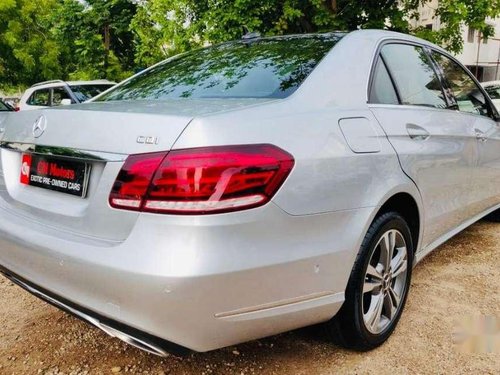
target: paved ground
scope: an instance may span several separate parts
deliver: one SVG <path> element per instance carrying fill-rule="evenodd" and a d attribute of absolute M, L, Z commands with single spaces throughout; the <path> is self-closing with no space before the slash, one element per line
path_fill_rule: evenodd
<path fill-rule="evenodd" d="M 121 343 L 42 302 L 0 277 L 0 374 L 97 374 L 120 373 L 167 374 L 343 374 L 500 374 L 500 338 L 498 331 L 500 312 L 500 224 L 480 222 L 442 246 L 415 269 L 408 303 L 395 335 L 384 345 L 369 353 L 355 353 L 343 350 L 329 343 L 318 326 L 204 354 L 195 354 L 182 359 L 171 357 L 163 359 L 147 354 Z M 477 348 L 487 336 L 482 336 L 479 341 L 466 341 L 469 346 L 458 346 L 455 342 L 461 339 L 466 331 L 460 328 L 467 319 L 482 317 L 497 317 L 496 325 L 488 328 L 491 333 L 496 332 L 494 349 L 497 353 L 477 352 Z"/>

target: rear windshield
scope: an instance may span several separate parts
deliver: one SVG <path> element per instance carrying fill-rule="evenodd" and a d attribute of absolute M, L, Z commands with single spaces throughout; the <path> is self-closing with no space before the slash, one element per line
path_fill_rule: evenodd
<path fill-rule="evenodd" d="M 85 101 L 103 92 L 113 86 L 115 84 L 90 84 L 88 85 L 71 85 L 70 88 L 78 100 L 81 102 Z"/>
<path fill-rule="evenodd" d="M 341 38 L 343 34 L 319 34 L 321 35 L 295 36 L 232 42 L 190 52 L 165 61 L 126 82 L 115 89 L 98 98 L 98 101 L 131 100 L 148 100 L 178 98 L 283 98 L 292 94 L 311 72 L 318 63 Z"/>

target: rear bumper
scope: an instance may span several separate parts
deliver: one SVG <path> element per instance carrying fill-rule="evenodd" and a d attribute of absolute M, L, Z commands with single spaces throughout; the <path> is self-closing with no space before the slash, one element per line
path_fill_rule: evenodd
<path fill-rule="evenodd" d="M 169 352 L 182 352 L 184 348 L 200 351 L 206 351 L 329 320 L 343 304 L 344 290 L 360 243 L 373 209 L 364 209 L 298 217 L 290 216 L 271 203 L 263 207 L 237 213 L 196 217 L 141 215 L 127 240 L 117 243 L 78 236 L 34 223 L 4 210 L 0 211 L 0 266 L 9 278 L 43 299 L 88 321 L 87 316 L 98 321 L 91 323 L 117 337 L 124 333 Z"/>
<path fill-rule="evenodd" d="M 111 336 L 116 337 L 138 348 L 160 356 L 165 356 L 169 353 L 175 355 L 182 356 L 188 353 L 189 349 L 180 346 L 123 324 L 100 315 L 52 293 L 28 281 L 6 269 L 0 266 L 0 274 L 35 296 L 56 307 L 102 330 Z"/>

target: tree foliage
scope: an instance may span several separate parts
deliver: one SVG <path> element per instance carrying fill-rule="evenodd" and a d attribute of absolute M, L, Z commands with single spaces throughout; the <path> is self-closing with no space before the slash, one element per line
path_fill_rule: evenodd
<path fill-rule="evenodd" d="M 440 44 L 455 52 L 459 52 L 463 46 L 461 27 L 468 25 L 479 31 L 486 37 L 493 36 L 493 29 L 487 22 L 488 17 L 494 18 L 500 16 L 500 0 L 440 0 L 435 14 L 441 18 L 442 28 L 438 31 L 431 31 L 424 28 L 412 29 L 410 19 L 419 17 L 418 7 L 430 2 L 426 0 L 365 0 L 361 1 L 347 0 L 263 0 L 259 1 L 249 0 L 148 0 L 141 3 L 133 22 L 137 37 L 137 47 L 136 62 L 147 65 L 169 55 L 208 43 L 215 43 L 240 37 L 244 29 L 259 32 L 264 35 L 269 35 L 323 31 L 324 30 L 349 30 L 373 28 L 385 29 L 415 34 Z"/>
<path fill-rule="evenodd" d="M 106 78 L 119 80 L 136 70 L 150 65 L 168 56 L 208 44 L 242 37 L 246 30 L 259 32 L 264 35 L 276 35 L 333 30 L 353 30 L 361 28 L 381 28 L 415 34 L 442 45 L 455 52 L 463 48 L 462 27 L 467 25 L 481 32 L 484 37 L 492 37 L 494 32 L 487 19 L 500 16 L 500 0 L 439 0 L 436 14 L 444 27 L 437 31 L 420 28 L 412 29 L 410 19 L 419 17 L 418 8 L 430 0 L 191 0 L 0 0 L 0 85 L 24 85 L 47 79 L 85 79 Z"/>
<path fill-rule="evenodd" d="M 128 0 L 88 0 L 84 1 L 70 0 L 0 0 L 0 85 L 25 85 L 44 80 L 55 79 L 90 79 L 105 78 L 120 80 L 131 74 L 134 67 L 134 34 L 130 28 L 130 24 L 136 13 L 137 4 Z"/>
<path fill-rule="evenodd" d="M 84 3 L 73 0 L 59 0 L 60 5 L 55 9 L 54 26 L 53 31 L 60 44 L 64 48 L 65 70 L 66 75 L 74 79 L 108 78 L 116 81 L 129 75 L 134 65 L 134 35 L 130 29 L 130 23 L 136 12 L 136 4 L 128 0 L 88 0 Z"/>
<path fill-rule="evenodd" d="M 463 48 L 462 26 L 466 25 L 478 31 L 486 39 L 494 36 L 494 28 L 488 18 L 496 18 L 500 16 L 500 0 L 440 0 L 436 13 L 444 27 L 436 31 L 429 31 L 421 27 L 411 31 L 418 36 L 441 45 L 453 52 L 459 53 Z M 425 1 L 420 2 L 425 4 Z"/>
<path fill-rule="evenodd" d="M 53 78 L 62 73 L 59 62 L 60 52 L 60 46 L 50 33 L 53 11 L 57 6 L 57 0 L 40 0 L 36 2 L 28 0 L 1 0 L 0 5 L 0 72 L 2 81 L 17 83 L 35 80 L 39 77 Z"/>

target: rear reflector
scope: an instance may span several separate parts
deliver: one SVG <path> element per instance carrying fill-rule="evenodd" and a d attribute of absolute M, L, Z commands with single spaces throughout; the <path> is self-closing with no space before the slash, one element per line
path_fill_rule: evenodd
<path fill-rule="evenodd" d="M 295 164 L 292 156 L 276 146 L 264 144 L 252 145 L 225 146 L 178 150 L 169 152 L 131 155 L 127 159 L 114 184 L 109 200 L 111 206 L 116 208 L 149 212 L 179 214 L 202 214 L 235 211 L 260 206 L 268 202 L 280 187 Z"/>

